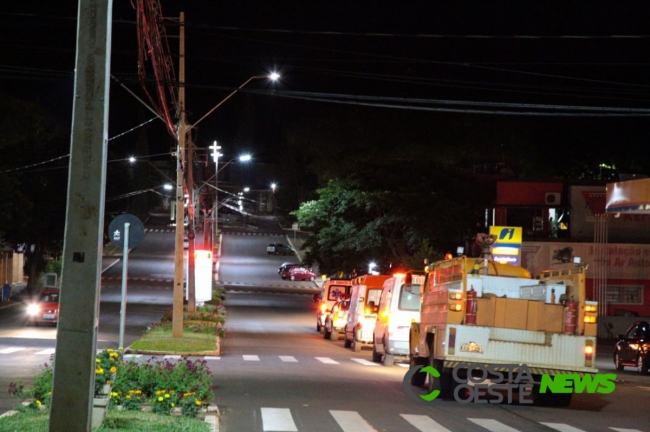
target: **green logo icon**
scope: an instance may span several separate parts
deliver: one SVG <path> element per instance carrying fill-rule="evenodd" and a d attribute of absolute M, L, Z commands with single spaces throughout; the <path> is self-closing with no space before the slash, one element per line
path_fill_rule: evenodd
<path fill-rule="evenodd" d="M 426 366 L 421 369 L 420 372 L 428 373 L 429 374 L 435 378 L 439 378 L 440 374 L 436 369 L 431 366 Z M 439 393 L 440 395 L 440 390 L 434 390 L 430 393 L 425 395 L 419 395 L 421 398 L 428 402 L 433 400 L 438 397 Z"/>

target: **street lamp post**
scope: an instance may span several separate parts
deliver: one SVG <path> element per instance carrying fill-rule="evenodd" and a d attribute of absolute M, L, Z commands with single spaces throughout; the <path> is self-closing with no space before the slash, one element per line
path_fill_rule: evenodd
<path fill-rule="evenodd" d="M 214 212 L 213 210 L 214 218 L 213 241 L 213 251 L 216 258 L 218 251 L 214 251 L 214 249 L 218 249 L 217 241 L 219 233 L 218 226 L 218 210 L 219 206 L 218 191 L 218 174 L 231 163 L 237 160 L 241 162 L 248 162 L 253 158 L 248 154 L 242 155 L 229 161 L 220 168 L 219 167 L 219 157 L 224 155 L 218 152 L 222 147 L 217 145 L 217 141 L 214 141 L 214 144 L 208 148 L 213 150 L 212 156 L 215 162 L 215 195 Z"/>
<path fill-rule="evenodd" d="M 214 150 L 212 154 L 215 164 L 215 199 L 213 215 L 214 222 L 213 237 L 212 246 L 214 255 L 216 257 L 218 251 L 214 251 L 216 245 L 218 233 L 218 174 L 219 170 L 218 166 L 219 160 L 219 156 L 223 156 L 218 152 L 222 147 L 217 145 L 217 141 L 214 141 L 213 145 L 208 148 Z"/>

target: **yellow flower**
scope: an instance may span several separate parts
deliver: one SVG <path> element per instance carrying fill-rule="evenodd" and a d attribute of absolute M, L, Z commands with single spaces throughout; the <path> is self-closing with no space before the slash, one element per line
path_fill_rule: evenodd
<path fill-rule="evenodd" d="M 171 396 L 169 394 L 165 394 L 164 396 L 165 398 L 169 398 Z"/>
<path fill-rule="evenodd" d="M 113 365 L 110 369 L 110 371 L 113 375 L 114 374 L 117 372 L 117 368 L 114 366 Z"/>
<path fill-rule="evenodd" d="M 172 407 L 176 406 L 175 405 L 172 401 L 171 406 Z"/>
<path fill-rule="evenodd" d="M 202 404 L 203 403 L 199 400 L 197 399 L 196 398 L 195 403 L 197 406 L 201 406 Z"/>
<path fill-rule="evenodd" d="M 111 385 L 111 381 L 109 379 L 108 381 L 107 379 L 106 384 Z"/>
<path fill-rule="evenodd" d="M 141 394 L 142 393 L 141 390 L 136 390 L 135 393 L 137 394 Z"/>
<path fill-rule="evenodd" d="M 39 407 L 42 406 L 42 402 L 40 400 L 36 400 L 36 403 Z"/>
<path fill-rule="evenodd" d="M 162 402 L 164 399 L 162 396 L 158 398 L 158 401 Z"/>
<path fill-rule="evenodd" d="M 102 361 L 98 358 L 96 358 L 96 363 L 100 363 Z"/>
<path fill-rule="evenodd" d="M 129 395 L 126 395 L 126 399 L 130 399 L 131 397 L 130 393 Z"/>

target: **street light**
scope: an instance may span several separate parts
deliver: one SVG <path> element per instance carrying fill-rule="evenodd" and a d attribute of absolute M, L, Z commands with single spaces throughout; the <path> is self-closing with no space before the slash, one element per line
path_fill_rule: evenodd
<path fill-rule="evenodd" d="M 260 79 L 268 79 L 272 81 L 276 81 L 280 78 L 280 74 L 276 72 L 273 72 L 267 75 L 260 75 L 252 76 L 232 92 L 197 121 L 194 124 L 187 128 L 187 131 L 191 130 L 194 127 L 210 114 L 213 112 L 229 99 L 231 97 L 253 80 Z"/>
<path fill-rule="evenodd" d="M 220 168 L 219 167 L 219 157 L 224 155 L 219 152 L 222 147 L 218 145 L 216 140 L 213 145 L 208 148 L 214 151 L 211 153 L 215 163 L 215 188 L 214 229 L 213 231 L 214 235 L 212 244 L 214 249 L 217 239 L 218 233 L 218 210 L 219 206 L 218 193 L 218 176 L 219 172 L 226 168 L 229 164 L 237 160 L 241 162 L 249 162 L 252 158 L 250 154 L 246 154 L 242 155 L 237 158 L 232 159 Z M 215 251 L 215 257 L 218 255 Z"/>

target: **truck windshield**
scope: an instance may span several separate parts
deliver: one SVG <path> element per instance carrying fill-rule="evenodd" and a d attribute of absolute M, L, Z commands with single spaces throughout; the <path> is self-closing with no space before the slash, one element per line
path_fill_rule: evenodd
<path fill-rule="evenodd" d="M 406 291 L 404 285 L 401 286 L 400 293 L 399 303 L 398 307 L 400 310 L 413 311 L 420 311 L 420 295 L 419 295 L 421 287 L 419 284 L 413 284 L 410 290 L 411 292 Z"/>

